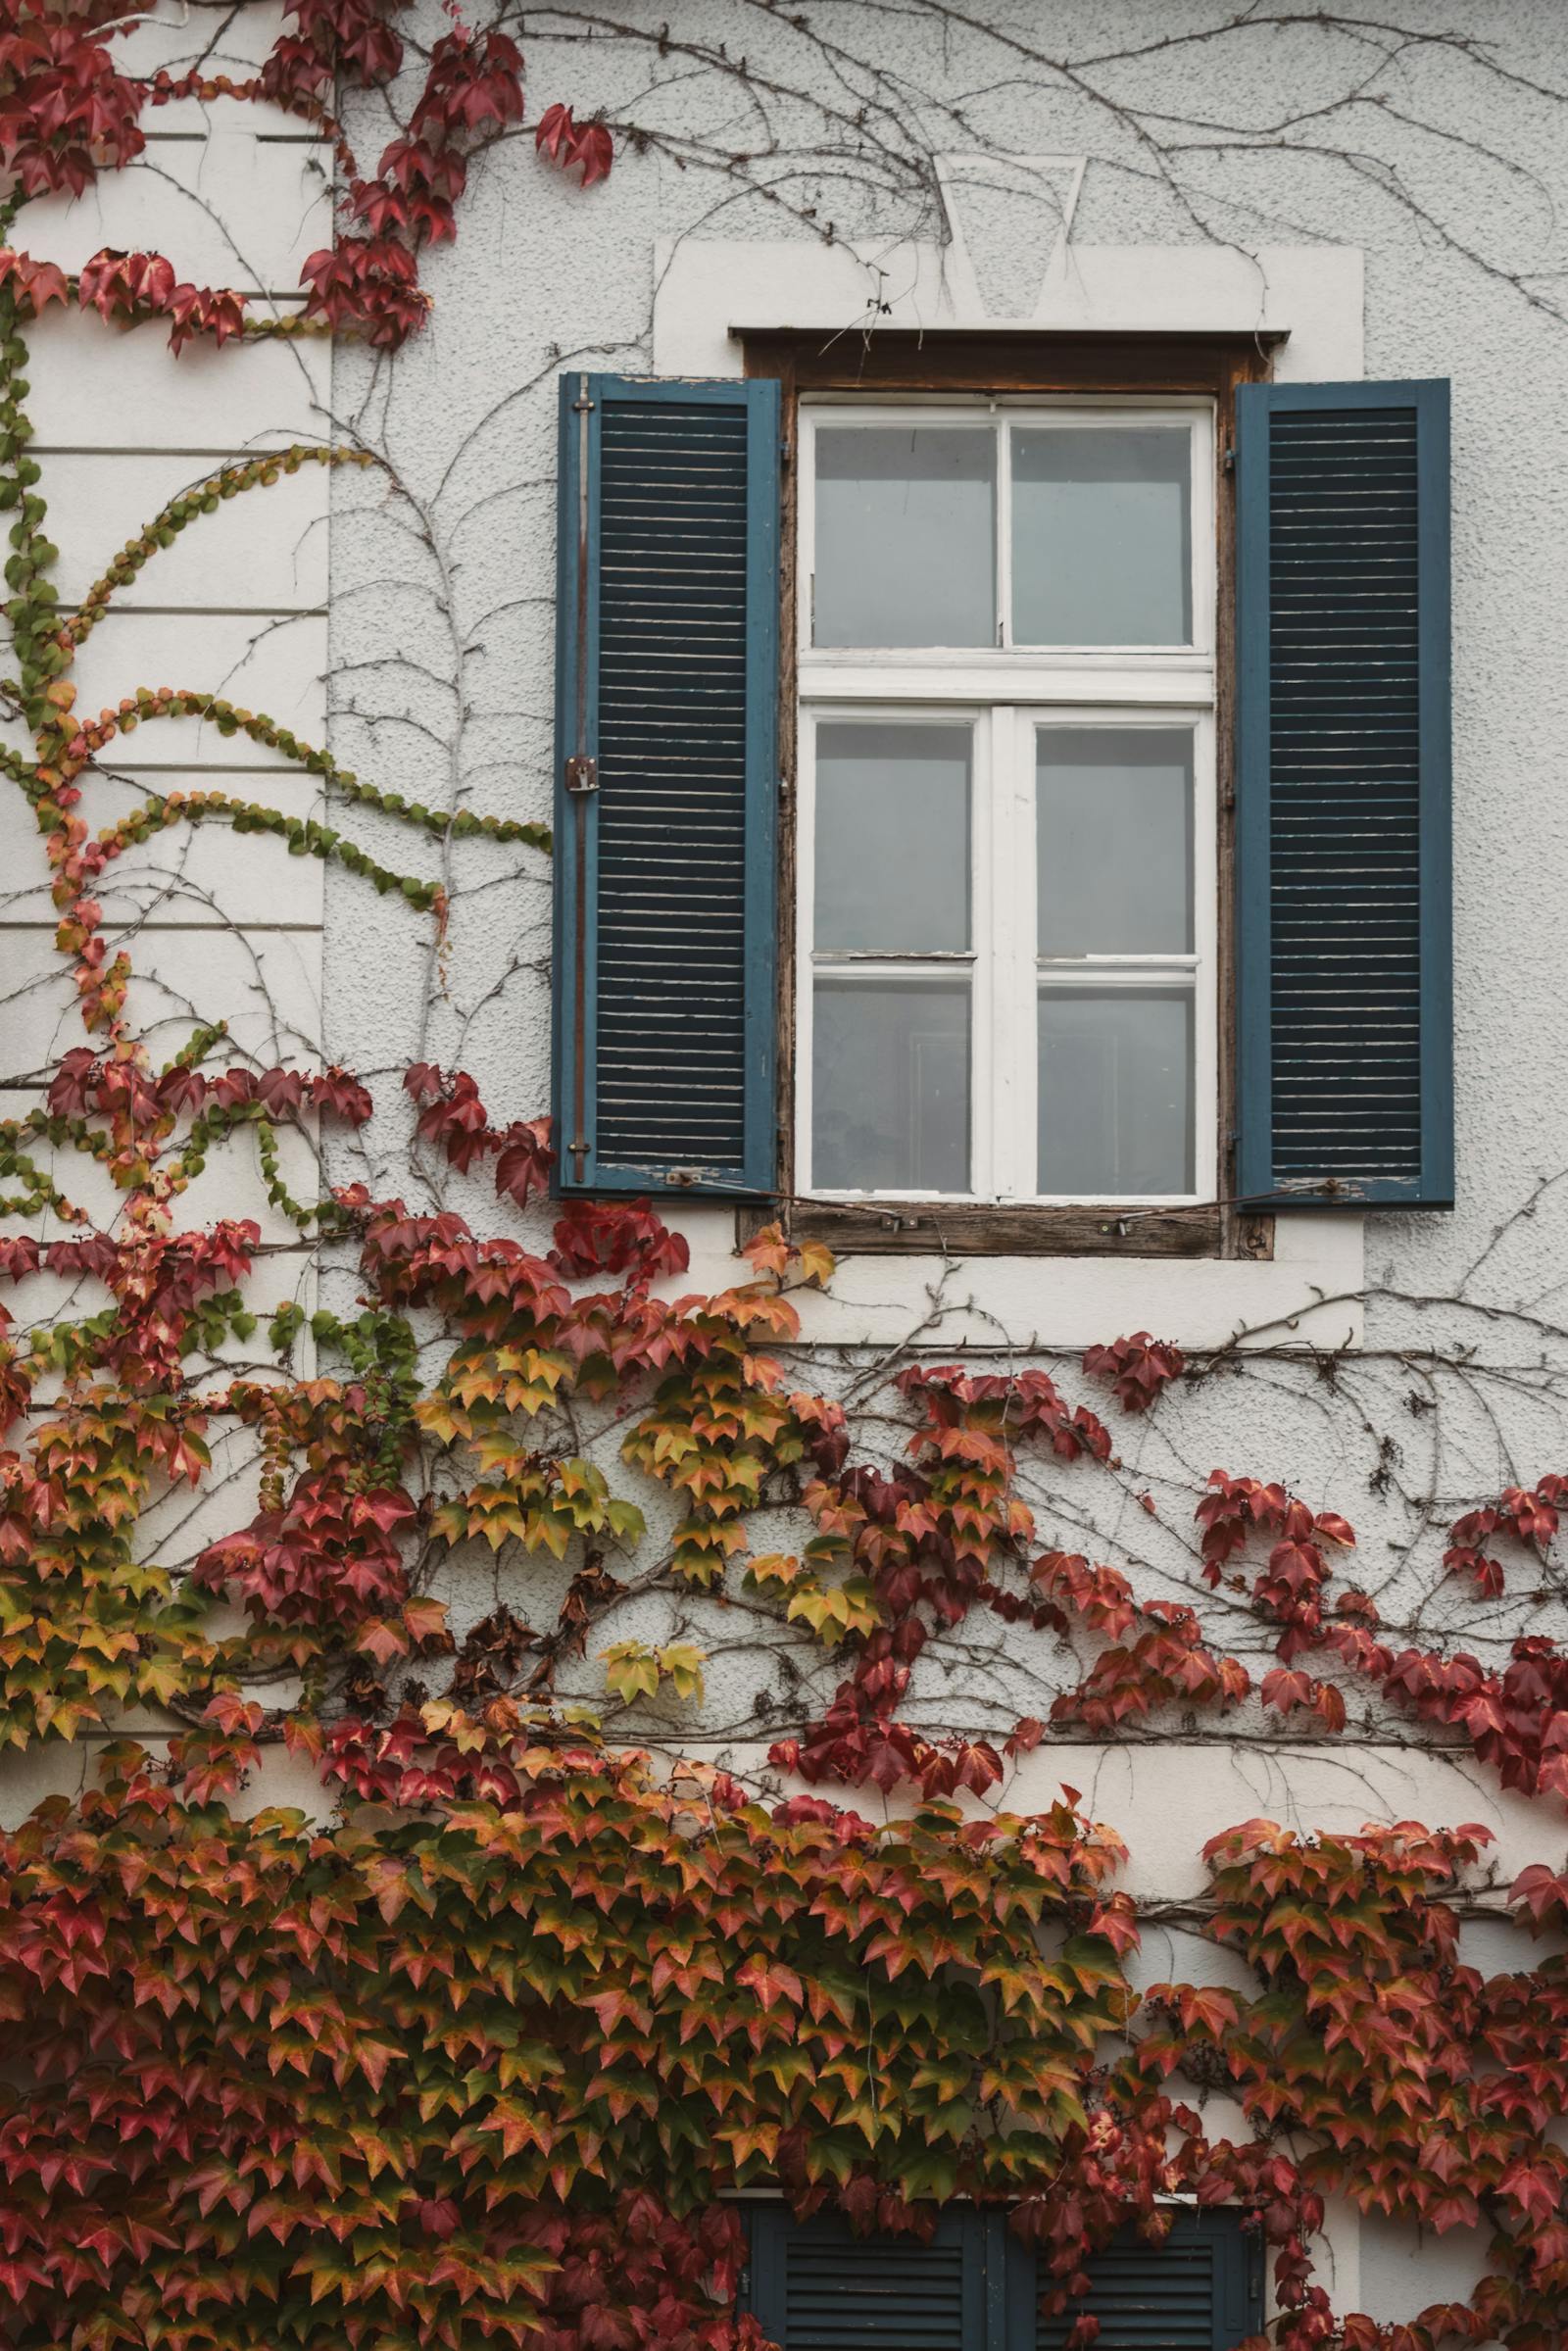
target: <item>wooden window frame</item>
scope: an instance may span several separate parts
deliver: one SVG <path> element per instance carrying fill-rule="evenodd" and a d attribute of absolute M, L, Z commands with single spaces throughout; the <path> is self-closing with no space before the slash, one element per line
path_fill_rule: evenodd
<path fill-rule="evenodd" d="M 1032 328 L 850 331 L 739 327 L 746 375 L 779 382 L 784 449 L 781 562 L 779 969 L 778 1209 L 740 1211 L 743 1240 L 778 1214 L 793 1238 L 820 1239 L 841 1253 L 1068 1254 L 1267 1258 L 1273 1255 L 1273 1218 L 1232 1206 L 1236 1152 L 1235 709 L 1235 406 L 1240 384 L 1268 380 L 1281 333 L 1096 332 Z M 1214 659 L 1218 906 L 1218 1201 L 1171 1208 L 1059 1205 L 1034 1202 L 828 1201 L 795 1196 L 796 770 L 798 722 L 797 594 L 799 402 L 803 393 L 962 396 L 1200 397 L 1212 402 L 1215 419 L 1216 587 Z"/>

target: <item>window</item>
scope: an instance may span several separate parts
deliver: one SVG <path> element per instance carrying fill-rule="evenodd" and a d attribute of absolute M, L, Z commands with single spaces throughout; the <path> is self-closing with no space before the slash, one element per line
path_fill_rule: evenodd
<path fill-rule="evenodd" d="M 746 334 L 744 378 L 659 381 L 571 370 L 561 381 L 554 1104 L 562 1194 L 682 1194 L 791 1220 L 838 1248 L 1258 1254 L 1279 1209 L 1451 1204 L 1446 385 L 1267 383 L 1268 346 L 1254 335 L 817 334 Z"/>
<path fill-rule="evenodd" d="M 1214 1197 L 1217 1059 L 1213 410 L 1209 402 L 991 402 L 801 408 L 797 1186 L 806 1195 L 1016 1201 L 1178 1204 Z"/>
<path fill-rule="evenodd" d="M 951 2205 L 941 2214 L 932 2241 L 854 2236 L 841 2217 L 827 2214 L 799 2224 L 781 2203 L 750 2207 L 749 2304 L 768 2335 L 786 2351 L 1061 2351 L 1071 2321 L 1041 2319 L 1036 2257 L 1010 2232 L 1004 2212 Z M 1262 2326 L 1262 2239 L 1233 2211 L 1179 2206 L 1164 2244 L 1154 2247 L 1128 2230 L 1088 2264 L 1092 2287 L 1081 2308 L 1098 2319 L 1097 2351 L 1230 2351 Z"/>

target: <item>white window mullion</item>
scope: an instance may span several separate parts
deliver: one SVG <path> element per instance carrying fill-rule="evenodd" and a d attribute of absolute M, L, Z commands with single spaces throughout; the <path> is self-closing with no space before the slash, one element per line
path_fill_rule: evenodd
<path fill-rule="evenodd" d="M 993 922 L 991 931 L 993 1057 L 996 1109 L 994 1164 L 998 1199 L 1028 1199 L 1034 1192 L 1032 1142 L 1035 1091 L 1032 1014 L 1035 878 L 1031 799 L 1026 768 L 1030 730 L 1027 714 L 1011 706 L 1001 706 L 992 712 L 992 803 L 994 811 L 992 853 Z"/>
<path fill-rule="evenodd" d="M 1018 912 L 1014 991 L 1018 1008 L 1016 1109 L 1019 1196 L 1032 1199 L 1038 1191 L 1038 1027 L 1036 971 L 1038 932 L 1038 806 L 1034 711 L 1021 710 L 1015 715 L 1015 805 L 1017 812 L 1017 845 L 1015 873 Z"/>
<path fill-rule="evenodd" d="M 1005 417 L 999 420 L 998 438 L 996 533 L 998 560 L 998 622 L 993 640 L 1000 651 L 1010 648 L 1012 640 L 1011 617 L 1012 591 L 1011 470 L 1011 430 Z"/>
<path fill-rule="evenodd" d="M 992 804 L 998 764 L 995 712 L 978 717 L 974 732 L 971 838 L 970 943 L 975 957 L 971 968 L 970 1022 L 971 1089 L 970 1175 L 972 1192 L 979 1199 L 993 1198 L 996 1181 L 996 1063 L 994 961 L 987 950 L 995 920 L 995 817 Z"/>
<path fill-rule="evenodd" d="M 795 954 L 796 1042 L 793 1094 L 794 1144 L 793 1188 L 806 1195 L 811 1188 L 811 1170 L 814 977 L 813 973 L 816 803 L 815 714 L 803 708 L 798 717 L 795 888 Z"/>
<path fill-rule="evenodd" d="M 1220 1191 L 1219 1135 L 1219 969 L 1218 955 L 1219 882 L 1217 774 L 1217 723 L 1212 710 L 1196 723 L 1194 755 L 1194 889 L 1195 999 L 1196 1189 L 1199 1200 L 1214 1200 Z"/>

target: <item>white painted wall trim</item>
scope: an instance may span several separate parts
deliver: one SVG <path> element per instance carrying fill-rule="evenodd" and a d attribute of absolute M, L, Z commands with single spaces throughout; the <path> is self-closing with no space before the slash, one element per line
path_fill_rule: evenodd
<path fill-rule="evenodd" d="M 747 328 L 816 328 L 853 337 L 882 327 L 933 331 L 960 328 L 1288 333 L 1275 365 L 1284 380 L 1355 379 L 1363 374 L 1363 255 L 1357 247 L 1261 247 L 1250 253 L 1222 246 L 1061 247 L 1049 269 L 1034 317 L 992 318 L 948 249 L 925 243 L 878 250 L 864 244 L 808 245 L 796 240 L 662 239 L 656 243 L 652 370 L 658 374 L 734 375 L 742 370 L 737 331 Z"/>

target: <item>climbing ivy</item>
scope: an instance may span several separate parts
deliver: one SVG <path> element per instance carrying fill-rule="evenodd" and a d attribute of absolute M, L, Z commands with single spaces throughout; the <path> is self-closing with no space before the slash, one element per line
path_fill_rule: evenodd
<path fill-rule="evenodd" d="M 1081 1370 L 1112 1420 L 1041 1370 L 908 1364 L 898 1377 L 905 1455 L 890 1466 L 842 1400 L 792 1386 L 801 1291 L 833 1280 L 828 1254 L 764 1231 L 730 1290 L 671 1297 L 688 1253 L 646 1202 L 569 1205 L 542 1237 L 553 1153 L 547 1120 L 493 1121 L 470 1077 L 420 1062 L 404 1079 L 416 1148 L 494 1184 L 501 1234 L 352 1185 L 302 1201 L 282 1176 L 281 1135 L 305 1120 L 363 1126 L 375 1105 L 350 1071 L 252 1067 L 215 1023 L 159 1065 L 127 1017 L 128 950 L 109 951 L 98 891 L 118 858 L 158 831 L 220 822 L 340 865 L 445 929 L 444 891 L 371 858 L 347 827 L 367 808 L 421 833 L 549 851 L 544 828 L 408 802 L 202 686 L 136 688 L 97 714 L 76 710 L 75 659 L 119 592 L 218 506 L 307 466 L 373 464 L 363 448 L 301 445 L 225 466 L 165 506 L 64 616 L 27 406 L 28 331 L 67 306 L 215 342 L 336 330 L 390 350 L 424 322 L 421 252 L 454 232 L 470 155 L 522 119 L 522 59 L 505 34 L 453 25 L 430 50 L 406 130 L 363 172 L 330 105 L 406 66 L 389 0 L 297 0 L 257 76 L 129 74 L 115 60 L 127 21 L 105 0 L 25 0 L 0 34 L 0 225 L 136 158 L 148 107 L 266 99 L 333 140 L 341 217 L 296 319 L 257 318 L 241 295 L 185 283 L 165 256 L 102 252 L 73 274 L 9 244 L 0 253 L 0 508 L 9 514 L 7 695 L 28 737 L 0 760 L 34 816 L 84 1030 L 26 1111 L 0 1124 L 0 1211 L 33 1229 L 0 1240 L 0 1282 L 67 1284 L 70 1303 L 31 1328 L 0 1323 L 0 1745 L 92 1741 L 92 1785 L 0 1838 L 0 2306 L 17 2351 L 526 2344 L 553 2351 L 760 2345 L 735 2302 L 745 2244 L 734 2192 L 766 2186 L 873 2229 L 924 2233 L 955 2196 L 1003 2204 L 1039 2254 L 1047 2309 L 1071 2312 L 1094 2251 L 1129 2224 L 1158 2238 L 1174 2195 L 1237 2204 L 1273 2249 L 1278 2351 L 1423 2351 L 1498 2336 L 1514 2351 L 1561 2347 L 1568 2300 L 1568 1977 L 1561 1954 L 1487 1979 L 1457 1952 L 1486 1832 L 1402 1826 L 1318 1841 L 1255 1821 L 1216 1838 L 1191 1926 L 1238 1955 L 1257 1988 L 1133 1984 L 1139 1909 L 1114 1882 L 1123 1847 L 1071 1791 L 1033 1817 L 990 1813 L 1009 1760 L 1046 1742 L 1259 1702 L 1339 1735 L 1357 1683 L 1460 1738 L 1514 1790 L 1563 1795 L 1568 1659 L 1543 1636 L 1520 1641 L 1508 1669 L 1383 1641 L 1375 1602 L 1339 1578 L 1354 1530 L 1273 1483 L 1217 1468 L 1193 1503 L 1202 1577 L 1278 1650 L 1260 1685 L 1187 1602 L 1142 1598 L 1121 1569 L 1059 1545 L 1019 1495 L 1019 1462 L 1035 1452 L 1090 1483 L 1117 1469 L 1114 1416 L 1157 1412 L 1192 1367 L 1145 1331 L 1088 1349 Z M 838 1662 L 831 1700 L 773 1744 L 773 1771 L 834 1791 L 769 1801 L 712 1768 L 661 1769 L 614 1738 L 620 1710 L 701 1701 L 701 1644 L 626 1632 L 623 1612 L 652 1591 L 739 1609 Z M 1490 2225 L 1487 2272 L 1473 2295 L 1396 2326 L 1334 2311 L 1310 2265 L 1326 2193 L 1438 2229 Z M 216 792 L 158 794 L 95 833 L 82 813 L 82 779 L 139 724 L 198 716 L 319 777 L 332 823 Z M 1079 1660 L 1049 1710 L 998 1739 L 934 1736 L 907 1718 L 914 1667 L 977 1611 L 1057 1637 Z M 216 1153 L 252 1145 L 270 1203 L 305 1233 L 357 1251 L 361 1311 L 260 1310 L 268 1262 L 253 1220 L 181 1226 L 182 1198 Z M 211 1439 L 239 1430 L 254 1444 L 255 1506 L 205 1543 L 188 1574 L 162 1564 L 149 1514 L 180 1490 L 213 1490 Z M 1444 1565 L 1495 1594 L 1508 1551 L 1550 1543 L 1568 1485 L 1553 1472 L 1459 1517 Z M 453 1549 L 478 1543 L 506 1569 L 505 1597 L 459 1638 L 436 1589 Z M 535 127 L 538 152 L 591 185 L 612 169 L 611 131 L 553 105 Z M 1568 1931 L 1568 1877 L 1540 1863 L 1506 1898 L 1554 1946 Z M 315 1768 L 322 1801 L 310 1815 L 267 1804 L 266 1748 Z M 112 1181 L 121 1212 L 101 1230 L 68 1191 L 74 1155 Z M 118 1734 L 132 1707 L 171 1732 L 165 1753 Z M 593 1646 L 603 1698 L 557 1689 Z M 806 1530 L 797 1550 L 764 1547 L 785 1510 Z M 618 1438 L 618 1457 L 578 1435 L 589 1410 Z M 848 1807 L 861 1788 L 893 1800 L 881 1822 Z"/>

